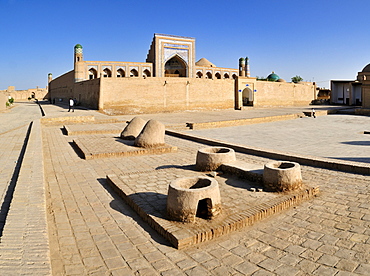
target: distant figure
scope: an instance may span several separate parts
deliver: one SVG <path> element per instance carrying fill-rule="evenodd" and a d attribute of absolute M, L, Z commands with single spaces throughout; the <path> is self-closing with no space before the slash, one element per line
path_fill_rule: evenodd
<path fill-rule="evenodd" d="M 313 118 L 316 118 L 315 114 L 315 110 L 316 109 L 312 108 L 312 114 Z"/>
<path fill-rule="evenodd" d="M 68 112 L 70 112 L 71 108 L 73 113 L 74 111 L 74 100 L 71 98 L 69 98 L 69 108 Z"/>

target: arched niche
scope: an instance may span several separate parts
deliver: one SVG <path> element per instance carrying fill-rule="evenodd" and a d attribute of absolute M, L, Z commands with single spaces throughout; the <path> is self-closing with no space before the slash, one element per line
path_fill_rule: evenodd
<path fill-rule="evenodd" d="M 117 70 L 117 77 L 125 77 L 125 71 L 121 68 Z"/>
<path fill-rule="evenodd" d="M 253 100 L 254 97 L 252 89 L 251 89 L 248 87 L 246 87 L 242 92 L 242 96 L 243 106 L 253 106 L 253 102 L 254 98 Z"/>
<path fill-rule="evenodd" d="M 90 68 L 89 71 L 89 79 L 93 79 L 97 78 L 97 70 L 93 69 L 95 68 Z"/>
<path fill-rule="evenodd" d="M 110 69 L 106 68 L 103 70 L 104 75 L 103 73 L 104 78 L 105 77 L 112 77 L 112 73 Z"/>
<path fill-rule="evenodd" d="M 203 78 L 203 73 L 200 71 L 199 70 L 196 74 L 196 78 Z"/>
<path fill-rule="evenodd" d="M 132 69 L 130 72 L 130 77 L 138 77 L 138 71 L 136 69 Z"/>
<path fill-rule="evenodd" d="M 164 66 L 165 72 L 165 77 L 187 77 L 188 75 L 187 69 L 187 65 L 183 59 L 177 55 L 175 55 L 166 62 Z"/>
<path fill-rule="evenodd" d="M 143 77 L 151 77 L 151 72 L 147 69 L 146 68 L 143 72 Z"/>

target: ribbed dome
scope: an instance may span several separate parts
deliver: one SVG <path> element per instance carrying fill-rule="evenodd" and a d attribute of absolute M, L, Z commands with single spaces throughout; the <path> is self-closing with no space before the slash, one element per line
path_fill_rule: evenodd
<path fill-rule="evenodd" d="M 277 82 L 287 82 L 285 80 L 280 78 L 280 79 L 277 80 Z"/>
<path fill-rule="evenodd" d="M 276 81 L 280 79 L 280 77 L 276 74 L 273 72 L 269 75 L 268 74 L 267 80 L 270 81 L 276 82 Z"/>
<path fill-rule="evenodd" d="M 366 65 L 363 69 L 362 72 L 370 72 L 370 64 Z"/>
<path fill-rule="evenodd" d="M 205 58 L 201 58 L 195 65 L 197 66 L 210 67 L 216 67 L 216 66 Z"/>
<path fill-rule="evenodd" d="M 77 48 L 81 48 L 82 49 L 83 48 L 82 45 L 78 44 L 76 44 L 74 48 L 76 49 Z"/>

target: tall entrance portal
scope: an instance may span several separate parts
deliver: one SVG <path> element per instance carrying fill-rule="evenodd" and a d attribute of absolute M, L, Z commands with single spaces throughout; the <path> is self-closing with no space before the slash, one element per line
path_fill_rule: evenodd
<path fill-rule="evenodd" d="M 195 78 L 195 38 L 160 34 L 155 34 L 147 56 L 146 62 L 153 63 L 153 77 L 184 77 Z"/>

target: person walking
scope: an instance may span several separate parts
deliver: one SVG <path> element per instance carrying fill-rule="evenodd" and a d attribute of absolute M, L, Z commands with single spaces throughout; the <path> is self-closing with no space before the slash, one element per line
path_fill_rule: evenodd
<path fill-rule="evenodd" d="M 71 108 L 73 113 L 74 111 L 74 100 L 71 98 L 69 98 L 69 108 L 68 112 L 70 112 Z"/>
<path fill-rule="evenodd" d="M 312 107 L 312 114 L 313 118 L 316 118 L 315 111 L 314 107 L 313 109 Z"/>

